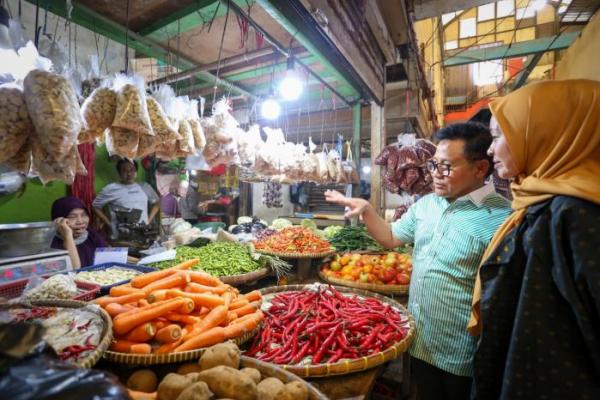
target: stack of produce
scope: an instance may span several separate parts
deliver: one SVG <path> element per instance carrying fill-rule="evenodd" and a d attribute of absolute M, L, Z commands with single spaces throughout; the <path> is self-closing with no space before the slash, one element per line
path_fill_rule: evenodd
<path fill-rule="evenodd" d="M 257 335 L 246 355 L 252 356 L 260 360 L 281 364 L 306 364 L 334 363 L 341 360 L 352 360 L 381 352 L 405 338 L 409 330 L 408 319 L 402 317 L 399 311 L 375 298 L 363 298 L 356 296 L 345 296 L 332 287 L 324 289 L 319 288 L 315 291 L 307 290 L 286 292 L 275 295 L 266 306 L 266 316 L 261 333 Z"/>
<path fill-rule="evenodd" d="M 231 225 L 228 230 L 233 234 L 248 233 L 255 233 L 267 228 L 267 225 L 265 221 L 263 221 L 256 217 L 239 217 L 237 221 L 238 225 Z"/>
<path fill-rule="evenodd" d="M 322 273 L 327 277 L 333 277 L 355 282 L 380 284 L 399 285 L 409 285 L 412 271 L 412 264 L 410 255 L 393 252 L 389 252 L 386 254 L 367 254 L 347 253 L 342 255 L 338 255 L 330 262 L 325 263 L 321 268 Z"/>
<path fill-rule="evenodd" d="M 425 166 L 426 161 L 435 155 L 436 147 L 433 143 L 424 139 L 416 139 L 414 135 L 401 135 L 397 144 L 386 146 L 375 160 L 375 164 L 380 165 L 385 167 L 385 173 L 383 179 L 384 186 L 388 191 L 398 194 L 402 192 L 413 194 L 423 195 L 431 192 L 432 179 Z"/>
<path fill-rule="evenodd" d="M 258 240 L 253 242 L 257 251 L 261 252 L 285 255 L 285 254 L 302 255 L 306 255 L 330 253 L 334 250 L 331 246 L 329 242 L 318 237 L 310 228 L 294 226 L 284 228 L 262 240 Z"/>
<path fill-rule="evenodd" d="M 384 250 L 382 246 L 371 237 L 364 225 L 358 225 L 356 226 L 345 226 L 336 233 L 333 236 L 329 241 L 335 248 L 338 252 L 361 251 L 359 250 L 374 251 L 380 251 Z"/>
<path fill-rule="evenodd" d="M 260 310 L 261 296 L 257 290 L 244 295 L 239 295 L 236 289 L 205 273 L 188 269 L 197 264 L 197 258 L 168 269 L 149 273 L 134 277 L 129 284 L 113 287 L 109 296 L 99 298 L 93 301 L 104 308 L 113 318 L 113 328 L 115 339 L 110 349 L 116 352 L 144 354 L 162 354 L 194 350 L 237 338 L 253 330 L 263 320 L 263 314 Z"/>
<path fill-rule="evenodd" d="M 212 346 L 205 351 L 197 363 L 184 364 L 179 367 L 176 373 L 171 373 L 167 375 L 159 382 L 155 373 L 148 369 L 135 371 L 127 380 L 130 395 L 133 399 L 146 400 L 154 399 L 161 400 L 208 400 L 218 398 L 249 400 L 269 400 L 273 399 L 288 400 L 308 400 L 308 390 L 306 384 L 298 379 L 285 384 L 280 379 L 272 377 L 263 377 L 260 371 L 250 367 L 242 368 L 240 350 L 235 344 L 230 342 Z"/>
<path fill-rule="evenodd" d="M 115 284 L 120 282 L 127 281 L 136 276 L 141 274 L 142 272 L 129 268 L 124 268 L 116 266 L 113 266 L 108 268 L 99 270 L 84 271 L 78 272 L 75 276 L 75 280 L 97 284 L 102 286 Z"/>

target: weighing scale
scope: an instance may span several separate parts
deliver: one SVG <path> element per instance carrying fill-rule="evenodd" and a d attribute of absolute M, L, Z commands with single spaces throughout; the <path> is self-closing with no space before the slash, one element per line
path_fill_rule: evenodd
<path fill-rule="evenodd" d="M 27 278 L 34 272 L 39 275 L 51 274 L 59 272 L 72 271 L 72 266 L 67 250 L 57 250 L 53 249 L 46 252 L 38 254 L 18 257 L 4 258 L 0 257 L 0 284 L 6 283 L 21 279 Z"/>

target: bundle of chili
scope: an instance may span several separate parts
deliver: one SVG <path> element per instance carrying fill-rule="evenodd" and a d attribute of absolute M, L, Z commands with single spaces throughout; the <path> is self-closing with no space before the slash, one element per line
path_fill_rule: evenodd
<path fill-rule="evenodd" d="M 260 250 L 277 253 L 302 253 L 306 254 L 323 253 L 329 252 L 333 250 L 330 244 L 313 233 L 312 229 L 297 227 L 287 227 L 272 235 L 263 239 L 254 242 L 255 250 Z"/>
<path fill-rule="evenodd" d="M 404 338 L 409 330 L 408 319 L 401 316 L 399 312 L 391 306 L 373 298 L 361 298 L 357 296 L 345 296 L 332 287 L 315 291 L 295 291 L 278 294 L 271 300 L 271 305 L 267 312 L 263 327 L 246 354 L 260 360 L 282 364 L 295 364 L 309 362 L 313 364 L 334 363 L 342 359 L 353 359 L 378 353 Z"/>

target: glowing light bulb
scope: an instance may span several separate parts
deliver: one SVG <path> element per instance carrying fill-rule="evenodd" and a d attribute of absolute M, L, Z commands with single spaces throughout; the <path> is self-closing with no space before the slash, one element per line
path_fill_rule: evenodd
<path fill-rule="evenodd" d="M 269 98 L 262 102 L 261 109 L 261 114 L 263 118 L 271 120 L 278 118 L 281 112 L 281 108 L 280 104 L 274 98 Z"/>

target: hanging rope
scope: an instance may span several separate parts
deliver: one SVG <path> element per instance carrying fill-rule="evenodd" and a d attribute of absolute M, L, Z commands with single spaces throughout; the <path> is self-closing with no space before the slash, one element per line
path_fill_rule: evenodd
<path fill-rule="evenodd" d="M 130 4 L 130 0 L 127 0 L 126 7 L 126 22 L 125 43 L 125 74 L 128 74 L 129 70 L 129 45 L 128 41 L 129 31 L 129 22 Z"/>
<path fill-rule="evenodd" d="M 227 7 L 225 19 L 224 26 L 219 49 L 217 64 L 217 68 L 215 77 L 215 81 L 213 91 L 213 99 L 212 103 L 214 107 L 216 99 L 216 95 L 218 87 L 220 69 L 221 65 L 222 52 L 224 44 L 224 40 L 227 28 L 230 10 L 230 0 L 227 0 Z"/>
<path fill-rule="evenodd" d="M 325 85 L 321 84 L 321 97 L 319 105 L 319 109 L 321 112 L 322 121 L 321 122 L 320 143 L 321 146 L 323 146 L 324 123 L 325 121 L 325 114 L 323 110 L 324 96 L 324 86 Z"/>

